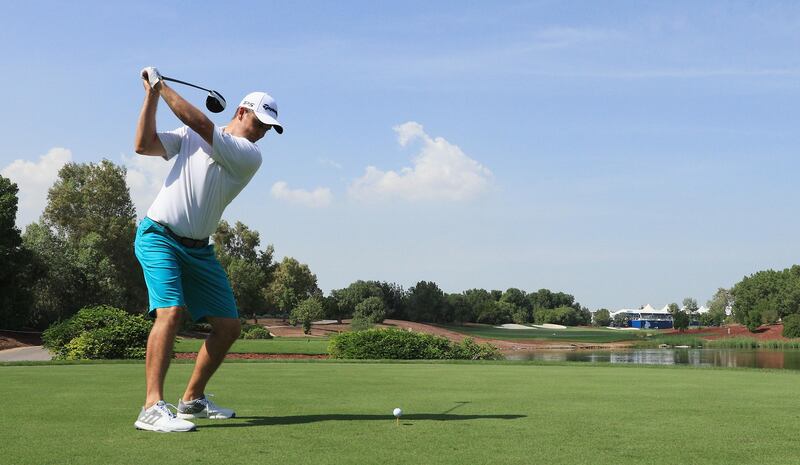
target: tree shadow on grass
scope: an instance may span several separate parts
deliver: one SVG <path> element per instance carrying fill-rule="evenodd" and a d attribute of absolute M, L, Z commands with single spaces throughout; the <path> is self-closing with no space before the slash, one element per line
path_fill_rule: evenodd
<path fill-rule="evenodd" d="M 243 427 L 285 425 L 303 424 L 330 421 L 379 421 L 390 422 L 394 419 L 389 415 L 345 414 L 321 414 L 317 415 L 275 416 L 248 416 L 238 417 L 220 422 L 198 425 L 202 429 L 208 428 L 231 427 Z M 458 415 L 446 414 L 415 414 L 403 415 L 402 421 L 426 420 L 435 421 L 455 421 L 487 419 L 513 420 L 526 417 L 526 415 L 515 415 L 511 414 L 497 415 Z"/>

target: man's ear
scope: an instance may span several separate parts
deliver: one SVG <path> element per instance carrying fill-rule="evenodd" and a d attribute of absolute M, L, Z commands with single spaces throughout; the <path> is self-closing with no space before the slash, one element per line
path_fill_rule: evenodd
<path fill-rule="evenodd" d="M 247 111 L 247 109 L 243 107 L 237 107 L 236 114 L 235 112 L 234 119 L 239 120 L 241 120 L 244 116 Z"/>

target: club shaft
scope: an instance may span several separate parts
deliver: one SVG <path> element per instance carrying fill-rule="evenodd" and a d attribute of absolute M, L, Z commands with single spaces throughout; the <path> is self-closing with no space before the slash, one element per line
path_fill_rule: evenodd
<path fill-rule="evenodd" d="M 211 90 L 204 88 L 200 86 L 183 81 L 176 79 L 164 76 L 162 76 L 163 81 L 164 80 L 178 83 L 193 87 L 207 92 L 211 92 Z"/>

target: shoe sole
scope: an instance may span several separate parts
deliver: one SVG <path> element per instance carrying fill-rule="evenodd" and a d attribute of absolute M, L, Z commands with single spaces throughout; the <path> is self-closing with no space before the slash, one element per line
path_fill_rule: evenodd
<path fill-rule="evenodd" d="M 186 420 L 197 419 L 203 419 L 218 420 L 234 418 L 236 417 L 235 412 L 231 417 L 219 416 L 208 416 L 207 413 L 195 414 L 190 414 L 178 413 L 177 418 Z"/>
<path fill-rule="evenodd" d="M 192 426 L 191 428 L 187 429 L 174 429 L 170 430 L 156 427 L 142 422 L 136 421 L 135 424 L 136 429 L 141 430 L 149 431 L 166 433 L 175 432 L 190 432 L 196 430 L 196 426 Z"/>

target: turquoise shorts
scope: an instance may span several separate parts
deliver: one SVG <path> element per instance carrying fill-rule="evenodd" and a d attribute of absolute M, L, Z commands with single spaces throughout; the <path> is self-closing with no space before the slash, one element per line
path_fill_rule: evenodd
<path fill-rule="evenodd" d="M 135 254 L 143 270 L 149 296 L 149 314 L 155 316 L 155 309 L 177 306 L 186 307 L 194 321 L 202 320 L 209 316 L 215 317 L 238 318 L 238 313 L 233 293 L 226 273 L 216 258 L 213 245 L 197 248 L 185 247 L 172 237 L 163 225 L 145 217 L 138 226 L 135 242 Z"/>

